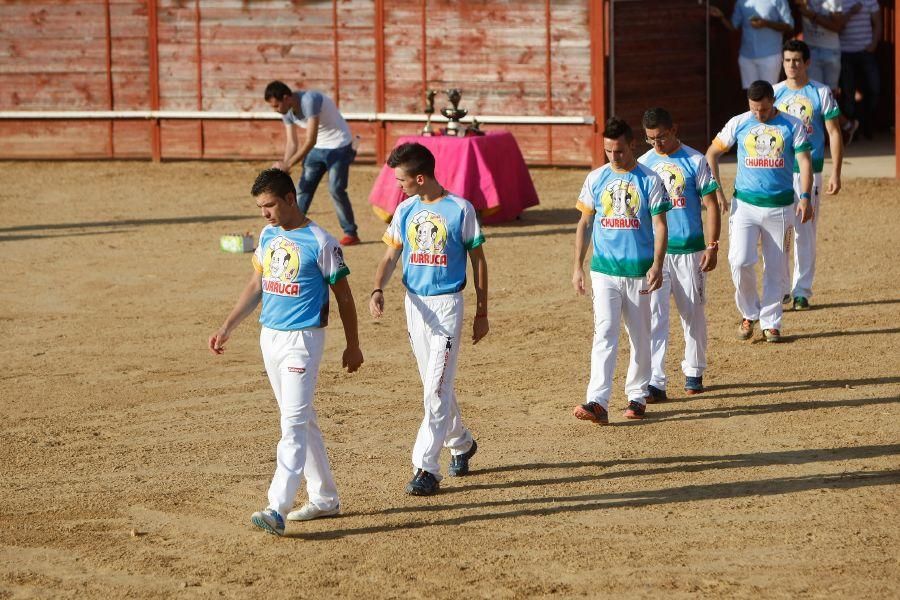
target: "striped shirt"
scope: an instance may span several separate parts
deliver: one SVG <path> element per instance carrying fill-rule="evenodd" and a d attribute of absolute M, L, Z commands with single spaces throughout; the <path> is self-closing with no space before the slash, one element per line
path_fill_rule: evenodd
<path fill-rule="evenodd" d="M 844 3 L 844 12 L 850 14 L 855 4 L 861 4 L 863 9 L 852 15 L 840 35 L 841 51 L 845 53 L 859 52 L 864 50 L 873 40 L 872 15 L 879 12 L 880 8 L 877 0 L 849 0 Z"/>

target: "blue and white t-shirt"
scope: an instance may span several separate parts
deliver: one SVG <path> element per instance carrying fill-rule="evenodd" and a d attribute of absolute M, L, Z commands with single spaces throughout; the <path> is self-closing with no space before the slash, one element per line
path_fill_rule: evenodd
<path fill-rule="evenodd" d="M 613 276 L 642 278 L 653 264 L 654 252 L 654 234 L 651 216 L 670 211 L 671 205 L 661 179 L 654 171 L 639 163 L 630 171 L 621 172 L 607 164 L 588 174 L 575 207 L 585 214 L 595 215 L 592 234 L 593 248 L 591 270 Z"/>
<path fill-rule="evenodd" d="M 776 108 L 801 120 L 805 126 L 808 139 L 812 147 L 811 153 L 814 172 L 819 174 L 823 169 L 825 154 L 825 121 L 835 119 L 840 116 L 840 110 L 828 86 L 818 82 L 810 80 L 803 88 L 796 90 L 789 88 L 786 80 L 774 85 Z M 799 172 L 799 167 L 795 162 L 793 172 Z"/>
<path fill-rule="evenodd" d="M 295 114 L 292 110 L 282 116 L 282 121 L 287 125 L 297 125 L 305 129 L 309 118 L 319 116 L 319 124 L 315 148 L 334 149 L 344 147 L 352 142 L 352 136 L 348 125 L 335 104 L 329 97 L 317 91 L 294 91 L 294 96 L 299 102 L 300 114 Z"/>
<path fill-rule="evenodd" d="M 667 216 L 668 235 L 667 254 L 686 254 L 704 250 L 706 246 L 701 215 L 702 197 L 719 189 L 719 185 L 714 178 L 704 154 L 682 143 L 677 150 L 671 154 L 661 154 L 652 149 L 639 158 L 639 162 L 650 168 L 659 175 L 667 191 L 672 207 Z"/>
<path fill-rule="evenodd" d="M 481 245 L 485 242 L 474 208 L 467 200 L 451 193 L 433 202 L 423 202 L 419 196 L 408 197 L 397 207 L 390 224 L 382 239 L 387 245 L 402 250 L 403 283 L 410 292 L 422 296 L 433 296 L 458 292 L 465 287 L 467 252 Z"/>
<path fill-rule="evenodd" d="M 735 182 L 735 197 L 750 204 L 762 207 L 776 207 L 792 205 L 794 199 L 793 180 L 793 170 L 796 154 L 810 150 L 811 146 L 807 138 L 806 129 L 800 120 L 781 111 L 764 123 L 758 121 L 749 110 L 730 119 L 712 142 L 721 150 L 726 151 L 738 142 L 737 159 L 737 174 Z"/>
<path fill-rule="evenodd" d="M 258 246 L 252 258 L 253 267 L 262 277 L 262 308 L 259 321 L 265 327 L 285 331 L 323 327 L 327 325 L 329 306 L 329 285 L 336 283 L 350 272 L 344 261 L 342 250 L 337 241 L 321 227 L 311 221 L 305 226 L 287 231 L 277 226 L 267 225 L 262 229 Z"/>

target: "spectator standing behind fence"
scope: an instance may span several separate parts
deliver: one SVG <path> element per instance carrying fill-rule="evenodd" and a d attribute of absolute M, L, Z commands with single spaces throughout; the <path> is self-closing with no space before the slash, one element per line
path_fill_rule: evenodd
<path fill-rule="evenodd" d="M 847 145 L 851 143 L 857 129 L 861 127 L 864 137 L 871 139 L 873 131 L 873 117 L 880 89 L 879 69 L 875 53 L 882 34 L 882 17 L 879 5 L 877 0 L 845 0 L 846 23 L 840 33 L 841 55 L 841 70 L 840 83 L 841 91 L 840 104 L 841 112 L 848 118 L 843 127 Z M 858 104 L 855 97 L 858 90 L 863 99 Z"/>
<path fill-rule="evenodd" d="M 723 12 L 717 6 L 710 6 L 709 11 L 711 17 L 718 18 L 728 31 L 741 31 L 741 45 L 738 59 L 743 89 L 746 90 L 755 80 L 764 80 L 774 85 L 779 79 L 781 67 L 781 51 L 784 35 L 793 32 L 794 23 L 787 0 L 737 0 L 730 20 L 726 18 Z"/>
<path fill-rule="evenodd" d="M 841 47 L 839 33 L 844 23 L 842 9 L 844 0 L 798 0 L 797 5 L 802 18 L 803 41 L 809 46 L 811 58 L 808 70 L 809 79 L 823 83 L 829 87 L 833 94 L 837 91 L 841 69 Z"/>
<path fill-rule="evenodd" d="M 267 103 L 282 116 L 286 134 L 285 149 L 283 159 L 271 165 L 288 173 L 295 164 L 302 164 L 303 170 L 297 182 L 297 202 L 301 212 L 307 214 L 317 187 L 325 173 L 329 173 L 329 189 L 337 216 L 345 236 L 339 241 L 343 247 L 360 243 L 350 199 L 346 191 L 349 177 L 349 167 L 356 155 L 349 126 L 332 100 L 320 92 L 311 90 L 298 90 L 294 92 L 282 81 L 272 81 L 265 89 L 264 96 Z M 298 143 L 296 125 L 306 129 L 306 137 L 302 144 Z"/>

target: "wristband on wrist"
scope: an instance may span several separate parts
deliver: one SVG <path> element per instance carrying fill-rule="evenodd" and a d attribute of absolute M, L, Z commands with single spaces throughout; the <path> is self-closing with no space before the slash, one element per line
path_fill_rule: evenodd
<path fill-rule="evenodd" d="M 718 249 L 719 245 L 719 241 L 717 240 L 709 243 L 706 247 L 708 249 Z"/>
<path fill-rule="evenodd" d="M 378 289 L 373 290 L 370 296 L 371 297 L 375 295 L 377 293 L 382 293 L 383 295 L 383 290 L 380 288 L 376 288 Z"/>
<path fill-rule="evenodd" d="M 811 194 L 808 192 L 802 192 L 800 195 L 800 200 L 805 199 L 810 200 L 811 198 Z"/>

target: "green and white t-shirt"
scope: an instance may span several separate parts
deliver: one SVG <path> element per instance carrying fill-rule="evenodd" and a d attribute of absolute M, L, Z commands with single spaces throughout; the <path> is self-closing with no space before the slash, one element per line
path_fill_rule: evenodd
<path fill-rule="evenodd" d="M 592 234 L 593 248 L 591 270 L 608 275 L 638 278 L 643 277 L 652 265 L 654 256 L 654 234 L 651 216 L 670 211 L 671 204 L 662 181 L 652 169 L 639 164 L 629 171 L 617 171 L 609 163 L 591 172 L 587 177 L 576 204 L 577 208 L 584 213 L 595 215 Z"/>
<path fill-rule="evenodd" d="M 640 163 L 654 170 L 660 177 L 667 191 L 672 207 L 667 216 L 668 235 L 667 254 L 686 254 L 704 250 L 705 244 L 701 212 L 703 196 L 715 192 L 719 187 L 711 172 L 705 155 L 682 143 L 673 154 L 661 154 L 652 149 L 639 158 Z"/>
<path fill-rule="evenodd" d="M 810 80 L 805 86 L 798 90 L 791 89 L 787 84 L 787 80 L 774 85 L 776 108 L 801 120 L 805 126 L 808 139 L 812 146 L 811 153 L 814 173 L 819 173 L 823 170 L 825 154 L 825 121 L 836 119 L 840 116 L 840 110 L 829 88 L 820 82 Z M 799 166 L 795 162 L 793 172 L 799 172 Z"/>
<path fill-rule="evenodd" d="M 803 123 L 795 117 L 780 111 L 766 122 L 759 122 L 751 112 L 747 111 L 730 119 L 712 142 L 721 150 L 726 152 L 737 142 L 737 174 L 735 182 L 735 197 L 749 204 L 762 207 L 778 207 L 791 205 L 794 201 L 793 168 L 796 161 L 795 155 L 811 149 Z"/>

